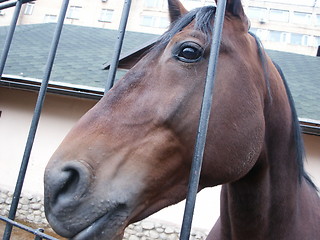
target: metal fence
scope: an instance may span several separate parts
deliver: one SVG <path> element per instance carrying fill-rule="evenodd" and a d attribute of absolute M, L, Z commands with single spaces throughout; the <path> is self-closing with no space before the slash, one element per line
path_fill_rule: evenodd
<path fill-rule="evenodd" d="M 195 148 L 189 183 L 188 192 L 184 215 L 181 230 L 180 239 L 185 240 L 189 239 L 191 228 L 193 215 L 200 175 L 210 112 L 211 106 L 215 75 L 217 63 L 223 22 L 226 4 L 226 0 L 219 0 L 215 18 L 212 44 L 209 63 L 208 72 L 206 80 L 204 93 Z M 35 235 L 35 239 L 57 239 L 44 233 L 42 229 L 34 229 L 14 221 L 22 189 L 35 136 L 48 85 L 49 80 L 59 41 L 66 13 L 68 8 L 69 0 L 63 0 L 60 12 L 47 61 L 32 120 L 23 157 L 12 200 L 8 217 L 0 216 L 0 220 L 6 222 L 6 228 L 3 237 L 4 240 L 10 239 L 13 226 L 20 228 Z M 107 92 L 113 85 L 115 77 L 129 13 L 131 4 L 131 0 L 125 0 L 118 32 L 118 38 L 115 44 L 114 53 L 111 63 L 106 85 L 105 92 Z M 33 1 L 31 0 L 0 0 L 0 10 L 11 7 L 15 7 L 13 16 L 5 42 L 0 61 L 0 76 L 2 76 L 5 64 L 7 58 L 22 4 Z"/>

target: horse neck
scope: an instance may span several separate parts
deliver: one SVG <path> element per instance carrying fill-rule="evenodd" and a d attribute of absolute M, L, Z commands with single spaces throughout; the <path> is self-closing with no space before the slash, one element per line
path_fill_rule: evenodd
<path fill-rule="evenodd" d="M 250 236 L 250 239 L 281 239 L 279 237 L 284 228 L 291 225 L 295 225 L 295 216 L 300 199 L 300 194 L 299 169 L 296 159 L 296 153 L 292 123 L 291 110 L 283 87 L 276 86 L 272 86 L 272 101 L 267 100 L 265 107 L 265 139 L 264 146 L 258 159 L 255 165 L 247 175 L 238 181 L 224 185 L 221 194 L 221 222 L 226 234 L 233 235 L 227 239 L 249 239 L 245 237 Z M 280 89 L 281 93 L 275 91 L 274 89 Z M 280 78 L 277 82 L 282 82 Z"/>

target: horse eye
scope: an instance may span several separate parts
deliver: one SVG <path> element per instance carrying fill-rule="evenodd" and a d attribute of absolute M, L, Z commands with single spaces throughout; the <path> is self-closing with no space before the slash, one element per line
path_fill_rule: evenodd
<path fill-rule="evenodd" d="M 177 59 L 183 62 L 190 63 L 196 62 L 200 60 L 203 54 L 203 50 L 202 47 L 195 43 L 191 42 L 188 42 L 181 45 L 176 54 Z"/>

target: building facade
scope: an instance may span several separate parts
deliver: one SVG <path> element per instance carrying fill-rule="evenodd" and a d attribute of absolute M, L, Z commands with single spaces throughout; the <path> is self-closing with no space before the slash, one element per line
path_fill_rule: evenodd
<path fill-rule="evenodd" d="M 251 22 L 251 31 L 257 34 L 262 41 L 267 49 L 291 52 L 315 56 L 317 52 L 317 49 L 320 44 L 320 6 L 319 1 L 302 1 L 301 5 L 293 4 L 296 1 L 263 1 L 252 0 L 247 1 L 246 12 Z"/>
<path fill-rule="evenodd" d="M 320 0 L 291 1 L 285 0 L 271 0 L 267 1 L 257 0 L 244 0 L 243 3 L 245 11 L 251 22 L 251 31 L 257 34 L 264 44 L 266 48 L 315 56 L 320 42 Z M 93 1 L 85 0 L 70 0 L 69 7 L 66 18 L 65 23 L 84 26 L 113 29 L 117 29 L 119 25 L 123 3 L 125 1 L 111 0 L 97 0 Z M 160 34 L 166 30 L 169 24 L 167 6 L 167 0 L 133 0 L 127 29 L 131 31 Z M 62 0 L 37 0 L 37 1 L 24 4 L 19 20 L 18 24 L 30 24 L 56 22 L 57 20 Z M 215 4 L 215 0 L 181 0 L 187 9 L 191 9 L 196 7 Z M 0 11 L 0 26 L 9 25 L 13 12 L 13 8 Z"/>

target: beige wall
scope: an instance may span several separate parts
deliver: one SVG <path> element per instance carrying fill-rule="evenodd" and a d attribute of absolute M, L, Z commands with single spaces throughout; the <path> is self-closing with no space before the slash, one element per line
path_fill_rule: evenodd
<path fill-rule="evenodd" d="M 46 98 L 37 133 L 23 190 L 24 193 L 39 194 L 43 194 L 43 173 L 48 160 L 66 134 L 78 119 L 89 109 L 96 103 L 92 100 L 48 94 Z M 36 93 L 34 92 L 10 89 L 0 87 L 0 111 L 2 111 L 0 119 L 0 187 L 8 190 L 13 191 L 16 181 L 33 113 L 34 106 L 36 101 Z M 203 190 L 198 196 L 194 219 L 194 227 L 209 230 L 219 215 L 219 195 L 220 187 L 216 187 Z M 306 166 L 310 173 L 314 178 L 316 183 L 320 186 L 320 137 L 308 135 L 304 136 L 308 161 Z M 149 217 L 152 219 L 158 219 L 180 225 L 182 220 L 184 207 L 184 202 L 177 205 L 167 208 Z M 207 211 L 208 207 L 213 210 Z"/>
<path fill-rule="evenodd" d="M 48 94 L 44 106 L 31 156 L 28 170 L 24 186 L 24 190 L 31 193 L 42 193 L 43 185 L 43 172 L 48 160 L 65 135 L 79 118 L 89 109 L 94 105 L 95 101 L 69 97 Z M 33 92 L 9 89 L 0 87 L 0 111 L 2 111 L 0 122 L 0 163 L 2 167 L 0 169 L 0 186 L 12 188 L 15 184 L 20 166 L 31 121 L 36 100 L 36 94 Z"/>
<path fill-rule="evenodd" d="M 317 185 L 320 190 L 320 138 L 319 136 L 309 135 L 304 134 L 304 140 L 306 155 L 306 164 L 305 166 L 307 171 L 310 175 L 315 184 Z"/>

